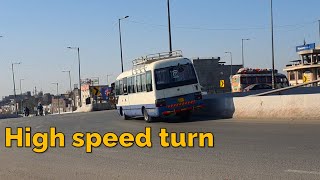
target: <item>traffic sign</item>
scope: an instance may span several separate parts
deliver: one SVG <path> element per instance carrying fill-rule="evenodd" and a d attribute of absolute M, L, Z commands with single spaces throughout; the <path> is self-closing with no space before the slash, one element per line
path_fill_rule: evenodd
<path fill-rule="evenodd" d="M 98 87 L 92 87 L 91 90 L 93 95 L 97 96 L 100 95 L 100 89 L 99 91 Z"/>
<path fill-rule="evenodd" d="M 303 77 L 303 83 L 306 83 L 307 81 L 307 76 L 305 74 Z"/>
<path fill-rule="evenodd" d="M 224 80 L 220 80 L 220 87 L 223 88 L 225 87 L 225 81 Z"/>

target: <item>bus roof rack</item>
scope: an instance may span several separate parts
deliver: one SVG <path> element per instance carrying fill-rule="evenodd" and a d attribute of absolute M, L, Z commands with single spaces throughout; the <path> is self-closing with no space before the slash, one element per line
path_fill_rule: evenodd
<path fill-rule="evenodd" d="M 149 55 L 138 58 L 132 61 L 134 67 L 140 65 L 157 61 L 171 58 L 182 57 L 182 51 L 180 50 L 175 50 L 177 51 L 165 52 L 153 54 L 149 54 Z"/>

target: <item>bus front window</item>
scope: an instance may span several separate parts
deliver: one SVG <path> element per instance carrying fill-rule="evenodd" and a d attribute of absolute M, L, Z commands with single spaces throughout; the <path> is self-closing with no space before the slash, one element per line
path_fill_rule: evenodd
<path fill-rule="evenodd" d="M 181 65 L 157 69 L 155 71 L 156 86 L 157 90 L 161 90 L 163 89 L 181 86 L 187 85 L 194 84 L 198 83 L 194 69 L 192 65 L 193 64 L 183 64 L 185 65 Z"/>

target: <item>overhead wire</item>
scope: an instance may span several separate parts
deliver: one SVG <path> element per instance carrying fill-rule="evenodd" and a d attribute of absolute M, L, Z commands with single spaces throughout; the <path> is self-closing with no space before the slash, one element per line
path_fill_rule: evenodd
<path fill-rule="evenodd" d="M 254 27 L 236 28 L 210 28 L 196 27 L 178 26 L 172 26 L 172 28 L 178 29 L 193 30 L 197 30 L 216 31 L 238 31 L 255 30 L 267 30 L 271 27 Z M 275 26 L 275 29 L 281 29 L 283 28 L 296 27 L 292 30 L 299 29 L 306 26 L 307 25 L 313 24 L 319 21 L 311 21 L 313 22 L 309 22 L 300 24 L 295 24 L 283 25 Z M 148 23 L 140 21 L 132 20 L 126 20 L 129 22 L 136 24 L 146 25 L 156 27 L 166 28 L 169 26 L 165 25 Z"/>

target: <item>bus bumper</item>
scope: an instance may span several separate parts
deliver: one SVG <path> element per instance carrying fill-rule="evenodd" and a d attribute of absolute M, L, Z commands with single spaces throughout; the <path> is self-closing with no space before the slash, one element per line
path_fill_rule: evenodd
<path fill-rule="evenodd" d="M 204 108 L 204 104 L 200 104 L 190 107 L 180 108 L 182 109 L 178 108 L 180 109 L 165 110 L 161 112 L 161 116 L 166 117 L 170 116 L 174 116 L 181 113 L 186 112 L 192 112 L 197 110 L 202 109 Z"/>

